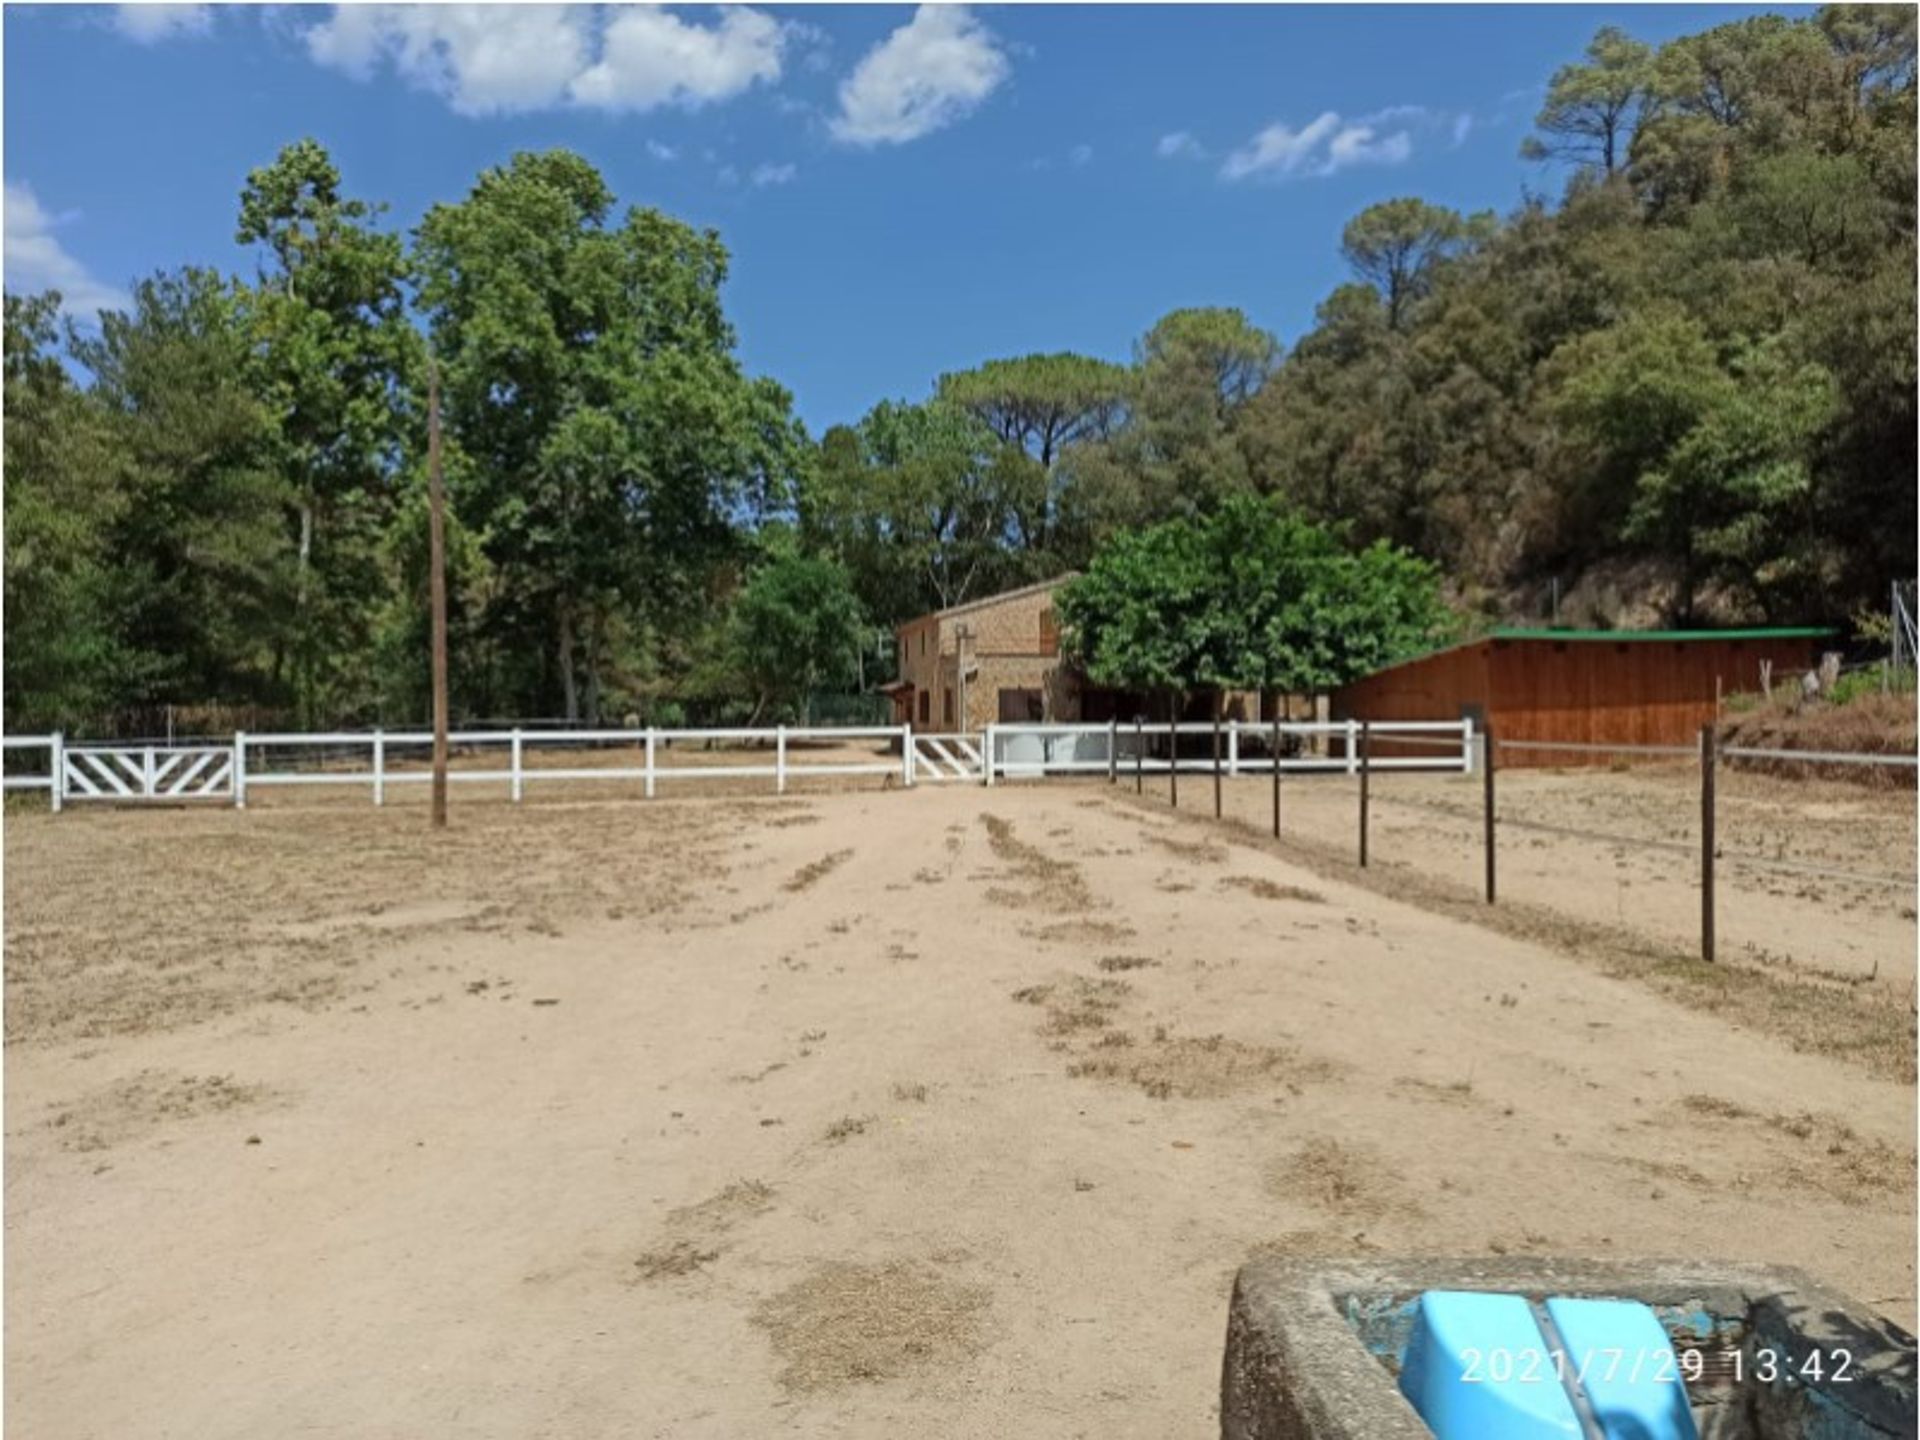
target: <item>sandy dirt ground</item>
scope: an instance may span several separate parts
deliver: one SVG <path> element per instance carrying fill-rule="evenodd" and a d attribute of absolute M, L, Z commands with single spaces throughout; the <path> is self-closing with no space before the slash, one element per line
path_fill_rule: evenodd
<path fill-rule="evenodd" d="M 1726 957 L 1787 972 L 1879 981 L 1910 1001 L 1920 938 L 1915 909 L 1915 798 L 1913 792 L 1725 771 L 1717 777 L 1717 940 Z M 1501 896 L 1642 936 L 1652 943 L 1695 951 L 1700 942 L 1700 782 L 1697 768 L 1660 766 L 1617 773 L 1601 769 L 1506 769 L 1497 776 L 1497 856 Z M 1484 876 L 1483 797 L 1481 777 L 1400 772 L 1378 773 L 1371 784 L 1370 863 L 1384 870 L 1418 873 L 1477 892 Z M 1283 776 L 1282 817 L 1285 834 L 1346 857 L 1357 851 L 1358 785 L 1345 776 Z M 1226 781 L 1222 809 L 1249 826 L 1271 828 L 1271 775 Z M 1212 815 L 1212 775 L 1181 775 L 1181 811 Z M 1165 777 L 1146 777 L 1145 789 L 1165 801 Z M 1621 837 L 1620 841 L 1583 839 L 1569 830 Z M 1807 868 L 1767 869 L 1755 860 Z"/>
<path fill-rule="evenodd" d="M 604 802 L 459 803 L 451 834 L 430 838 L 418 804 L 12 816 L 6 828 L 6 1398 L 10 1433 L 30 1436 L 1201 1436 L 1211 1434 L 1232 1271 L 1255 1253 L 1710 1255 L 1798 1264 L 1911 1325 L 1914 1092 L 1864 1066 L 1804 1052 L 1564 952 L 1346 883 L 1218 827 L 1089 784 Z"/>

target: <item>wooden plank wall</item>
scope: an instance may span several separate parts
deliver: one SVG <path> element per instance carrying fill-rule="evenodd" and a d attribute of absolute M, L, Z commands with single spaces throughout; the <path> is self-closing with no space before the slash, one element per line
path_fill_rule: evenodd
<path fill-rule="evenodd" d="M 1722 641 L 1495 641 L 1491 661 L 1493 718 L 1501 738 L 1629 745 L 1693 745 L 1702 726 L 1716 718 L 1716 700 L 1735 693 L 1760 690 L 1762 660 L 1772 660 L 1775 684 L 1793 684 L 1817 661 L 1817 642 L 1804 639 L 1753 639 Z M 1608 763 L 1607 757 L 1508 752 L 1504 764 Z"/>
<path fill-rule="evenodd" d="M 1716 698 L 1760 689 L 1761 661 L 1771 660 L 1775 686 L 1792 685 L 1817 662 L 1819 642 L 1808 638 L 1674 641 L 1492 640 L 1459 647 L 1370 676 L 1335 693 L 1333 717 L 1376 720 L 1456 720 L 1469 712 L 1489 718 L 1501 739 L 1635 745 L 1692 745 L 1715 713 Z M 1501 757 L 1502 766 L 1607 764 L 1605 755 L 1507 751 Z"/>

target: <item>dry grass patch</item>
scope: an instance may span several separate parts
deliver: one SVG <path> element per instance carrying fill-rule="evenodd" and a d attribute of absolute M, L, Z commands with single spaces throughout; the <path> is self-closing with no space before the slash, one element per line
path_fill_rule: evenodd
<path fill-rule="evenodd" d="M 1367 1148 L 1329 1137 L 1313 1137 L 1274 1169 L 1270 1185 L 1274 1193 L 1284 1198 L 1301 1201 L 1325 1212 L 1350 1219 L 1373 1220 L 1394 1212 L 1413 1212 L 1415 1208 L 1402 1196 L 1400 1179 Z"/>
<path fill-rule="evenodd" d="M 1115 973 L 1158 966 L 1160 962 L 1149 957 L 1133 956 L 1106 956 L 1097 961 L 1097 967 L 1104 972 Z"/>
<path fill-rule="evenodd" d="M 789 893 L 800 893 L 809 889 L 851 858 L 855 852 L 850 848 L 834 851 L 804 866 L 785 882 L 782 888 Z"/>
<path fill-rule="evenodd" d="M 1217 884 L 1222 888 L 1234 888 L 1243 890 L 1257 898 L 1274 901 L 1294 901 L 1318 904 L 1325 902 L 1325 897 L 1319 893 L 1302 887 L 1277 883 L 1264 877 L 1236 875 L 1222 878 Z"/>
<path fill-rule="evenodd" d="M 1092 945 L 1123 944 L 1135 938 L 1137 932 L 1128 924 L 1105 921 L 1075 919 L 1024 929 L 1022 935 L 1041 943 L 1062 943 Z"/>
<path fill-rule="evenodd" d="M 989 887 L 986 898 L 996 903 L 1017 908 L 1036 908 L 1058 913 L 1090 910 L 1094 904 L 1093 896 L 1079 867 L 1016 838 L 1012 824 L 1000 816 L 989 814 L 982 817 L 993 855 L 1006 867 L 1006 877 L 1023 883 L 1025 890 Z"/>
<path fill-rule="evenodd" d="M 839 1144 L 865 1133 L 877 1118 L 868 1114 L 867 1116 L 846 1116 L 832 1123 L 824 1133 L 824 1140 L 831 1144 Z"/>
<path fill-rule="evenodd" d="M 1225 845 L 1209 838 L 1188 840 L 1173 835 L 1151 832 L 1143 832 L 1142 838 L 1185 860 L 1197 863 L 1212 864 L 1224 863 L 1230 854 Z"/>
<path fill-rule="evenodd" d="M 642 1281 L 651 1281 L 682 1276 L 696 1272 L 720 1258 L 718 1249 L 701 1249 L 694 1241 L 681 1240 L 671 1242 L 642 1253 L 634 1262 L 636 1278 Z"/>
<path fill-rule="evenodd" d="M 47 1125 L 58 1132 L 61 1148 L 84 1153 L 106 1149 L 158 1129 L 171 1121 L 185 1121 L 260 1105 L 275 1097 L 269 1086 L 236 1082 L 231 1075 L 198 1076 L 155 1070 L 144 1070 L 82 1097 L 69 1106 L 56 1110 Z"/>
<path fill-rule="evenodd" d="M 812 1392 L 888 1380 L 965 1364 L 984 1347 L 983 1320 L 990 1293 L 982 1286 L 958 1283 L 917 1261 L 895 1261 L 882 1264 L 827 1262 L 760 1304 L 753 1322 L 765 1330 L 780 1361 L 779 1383 L 789 1391 Z"/>
<path fill-rule="evenodd" d="M 1278 1085 L 1296 1092 L 1302 1082 L 1325 1077 L 1331 1070 L 1324 1062 L 1305 1059 L 1292 1048 L 1251 1044 L 1215 1034 L 1203 1037 L 1174 1036 L 1161 1027 L 1144 1041 L 1136 1043 L 1130 1036 L 1116 1041 L 1105 1035 L 1068 1067 L 1068 1075 L 1133 1085 L 1153 1099 L 1212 1099 L 1247 1090 Z"/>

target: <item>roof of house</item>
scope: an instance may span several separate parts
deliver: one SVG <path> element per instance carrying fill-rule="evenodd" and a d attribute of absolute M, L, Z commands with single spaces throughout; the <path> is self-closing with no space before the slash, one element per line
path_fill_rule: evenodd
<path fill-rule="evenodd" d="M 1496 627 L 1484 633 L 1375 670 L 1352 684 L 1451 652 L 1487 642 L 1601 642 L 1620 643 L 1673 642 L 1677 643 L 1727 641 L 1817 639 L 1830 637 L 1838 633 L 1833 627 L 1804 626 L 1671 630 L 1579 630 L 1568 627 Z"/>
<path fill-rule="evenodd" d="M 1580 630 L 1551 627 L 1497 627 L 1478 639 L 1626 642 L 1643 641 L 1673 641 L 1678 642 L 1728 640 L 1818 638 L 1832 635 L 1837 632 L 1831 627 L 1804 626 L 1800 627 L 1762 627 L 1750 628 L 1636 631 L 1628 630 Z"/>
<path fill-rule="evenodd" d="M 897 623 L 896 632 L 926 623 L 978 610 L 1054 589 L 1077 575 L 1077 571 L 1069 571 L 1049 579 L 968 601 Z"/>

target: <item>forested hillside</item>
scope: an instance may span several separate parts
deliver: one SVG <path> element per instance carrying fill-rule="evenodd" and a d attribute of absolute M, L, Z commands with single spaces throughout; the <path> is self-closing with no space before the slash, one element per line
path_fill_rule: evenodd
<path fill-rule="evenodd" d="M 136 285 L 131 309 L 83 330 L 49 296 L 7 296 L 5 329 L 6 725 L 120 727 L 160 706 L 253 705 L 301 724 L 414 721 L 425 712 L 424 401 L 429 355 L 442 373 L 449 456 L 455 707 L 461 715 L 582 717 L 796 714 L 811 693 L 872 685 L 875 632 L 903 617 L 1086 563 L 1109 536 L 1258 494 L 1363 546 L 1382 539 L 1435 563 L 1462 622 L 1542 616 L 1556 581 L 1580 621 L 1844 620 L 1915 569 L 1915 12 L 1892 6 L 1828 8 L 1807 21 L 1760 15 L 1652 49 L 1611 28 L 1551 79 L 1528 149 L 1545 188 L 1508 215 L 1463 215 L 1408 197 L 1370 207 L 1333 237 L 1353 271 L 1289 350 L 1228 306 L 1166 315 L 1122 364 L 1067 353 L 992 360 L 811 438 L 776 381 L 743 373 L 721 297 L 730 259 L 719 235 L 619 202 L 589 162 L 565 152 L 516 155 L 403 235 L 307 140 L 244 179 L 235 235 L 258 259 L 246 277 L 188 265 Z"/>

